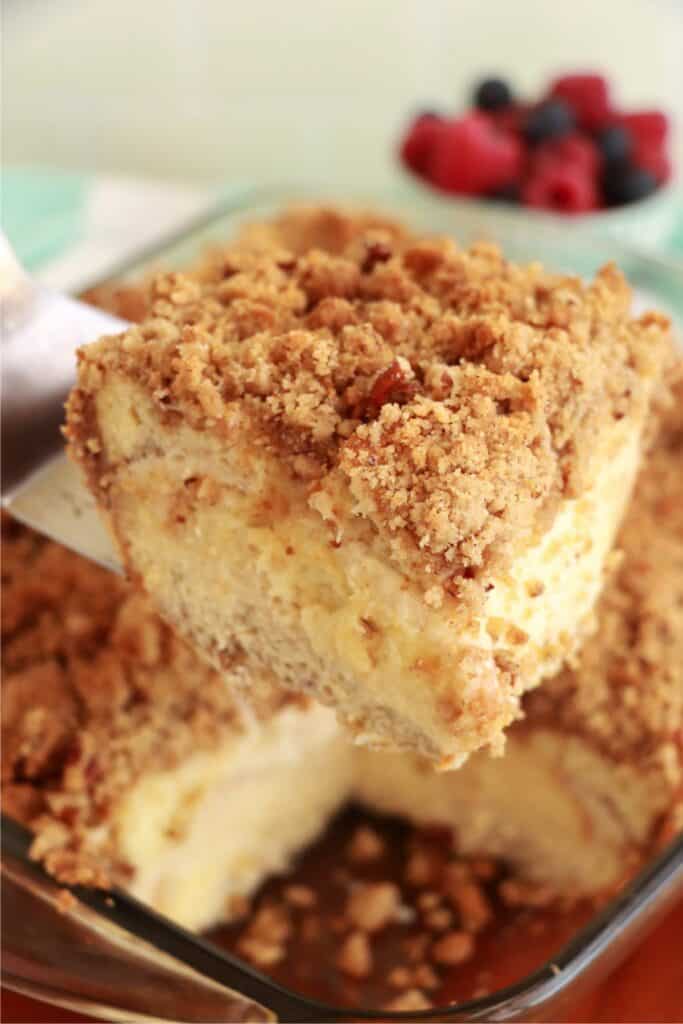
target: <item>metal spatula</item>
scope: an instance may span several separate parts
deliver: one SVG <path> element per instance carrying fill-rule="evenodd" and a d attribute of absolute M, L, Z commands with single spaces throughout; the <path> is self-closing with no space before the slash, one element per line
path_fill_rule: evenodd
<path fill-rule="evenodd" d="M 126 328 L 126 322 L 60 294 L 39 287 L 23 272 L 5 238 L 0 234 L 0 281 L 2 381 L 2 504 L 15 518 L 109 568 L 119 569 L 113 547 L 77 468 L 66 458 L 60 427 L 64 420 L 63 403 L 75 377 L 76 348 L 105 334 L 118 333 Z"/>

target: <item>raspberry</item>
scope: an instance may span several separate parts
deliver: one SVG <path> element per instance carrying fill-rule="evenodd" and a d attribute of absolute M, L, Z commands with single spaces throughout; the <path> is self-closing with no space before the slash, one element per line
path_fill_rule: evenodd
<path fill-rule="evenodd" d="M 609 120 L 610 110 L 608 88 L 605 78 L 597 74 L 586 73 L 582 74 L 570 74 L 559 77 L 551 85 L 549 96 L 564 100 L 573 110 L 578 123 L 584 130 L 593 131 L 599 129 Z"/>
<path fill-rule="evenodd" d="M 599 199 L 594 177 L 584 168 L 578 165 L 569 165 L 560 161 L 552 162 L 548 162 L 531 175 L 524 186 L 522 194 L 523 202 L 527 205 L 563 213 L 577 213 L 586 212 L 597 208 Z"/>
<path fill-rule="evenodd" d="M 475 195 L 489 192 L 517 178 L 521 170 L 522 150 L 519 141 L 512 135 L 499 129 L 494 120 L 482 114 L 475 113 L 446 122 L 436 141 L 427 175 L 432 184 L 446 192 Z"/>
<path fill-rule="evenodd" d="M 531 108 L 530 104 L 514 103 L 509 106 L 495 111 L 493 116 L 498 127 L 502 130 L 516 134 L 521 134 Z"/>
<path fill-rule="evenodd" d="M 669 125 L 667 116 L 660 111 L 650 110 L 616 115 L 616 122 L 629 131 L 635 143 L 636 148 L 641 145 L 654 147 L 655 146 L 663 147 L 667 139 Z"/>
<path fill-rule="evenodd" d="M 418 116 L 411 125 L 400 146 L 400 155 L 402 162 L 416 174 L 422 176 L 426 173 L 431 157 L 436 138 L 442 129 L 443 122 L 441 118 L 431 113 L 427 113 Z"/>
<path fill-rule="evenodd" d="M 589 175 L 596 176 L 600 168 L 601 159 L 599 151 L 595 144 L 587 137 L 579 134 L 572 134 L 561 138 L 549 140 L 541 144 L 533 151 L 531 165 L 532 173 L 541 172 L 544 166 L 560 163 L 583 169 Z"/>
<path fill-rule="evenodd" d="M 666 183 L 671 178 L 671 165 L 667 154 L 661 147 L 640 145 L 636 149 L 633 162 L 636 167 L 649 173 L 658 185 Z"/>

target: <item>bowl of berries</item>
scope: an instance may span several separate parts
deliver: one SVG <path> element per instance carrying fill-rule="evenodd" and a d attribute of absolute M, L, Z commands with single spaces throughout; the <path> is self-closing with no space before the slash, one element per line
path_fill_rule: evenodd
<path fill-rule="evenodd" d="M 538 101 L 521 100 L 505 79 L 486 77 L 473 90 L 470 109 L 454 117 L 427 109 L 414 117 L 402 135 L 398 155 L 412 182 L 435 199 L 468 201 L 477 200 L 477 216 L 484 224 L 488 218 L 554 217 L 617 237 L 626 242 L 655 246 L 665 240 L 673 224 L 675 205 L 669 149 L 669 123 L 666 115 L 657 109 L 622 110 L 613 100 L 606 78 L 598 73 L 573 73 L 560 76 L 551 82 Z"/>

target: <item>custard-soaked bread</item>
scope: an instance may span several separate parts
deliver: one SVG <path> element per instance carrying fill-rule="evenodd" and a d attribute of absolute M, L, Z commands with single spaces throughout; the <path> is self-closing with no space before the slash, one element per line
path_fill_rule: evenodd
<path fill-rule="evenodd" d="M 670 349 L 667 320 L 653 312 L 633 318 L 629 289 L 614 267 L 605 267 L 591 283 L 507 262 L 495 246 L 481 243 L 464 252 L 449 240 L 416 238 L 399 225 L 322 210 L 291 216 L 250 231 L 189 274 L 162 275 L 147 289 L 143 324 L 81 350 L 78 381 L 67 406 L 69 441 L 112 528 L 128 572 L 148 591 L 161 613 L 218 667 L 240 655 L 276 674 L 284 685 L 332 705 L 360 743 L 414 751 L 443 767 L 454 767 L 480 746 L 501 749 L 504 729 L 518 716 L 521 694 L 558 670 L 590 632 L 608 558 L 640 461 L 644 423 Z"/>

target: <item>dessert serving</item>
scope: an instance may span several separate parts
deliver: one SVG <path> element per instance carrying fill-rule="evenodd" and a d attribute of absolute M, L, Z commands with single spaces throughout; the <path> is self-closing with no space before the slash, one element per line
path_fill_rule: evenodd
<path fill-rule="evenodd" d="M 32 853 L 60 882 L 124 888 L 172 919 L 210 936 L 287 987 L 342 1006 L 412 1011 L 484 994 L 518 979 L 546 959 L 683 824 L 683 365 L 671 358 L 667 322 L 656 314 L 630 317 L 628 289 L 611 267 L 591 284 L 509 264 L 488 244 L 462 251 L 378 217 L 313 209 L 247 228 L 235 243 L 217 248 L 187 273 L 93 291 L 89 299 L 141 325 L 86 349 L 69 407 L 69 441 L 112 525 L 131 579 L 125 582 L 6 517 L 3 521 L 2 788 L 5 809 L 33 831 Z M 364 745 L 354 746 L 326 703 L 333 705 Z"/>
<path fill-rule="evenodd" d="M 249 695 L 251 674 L 272 673 L 285 688 L 332 705 L 359 744 L 410 751 L 443 768 L 456 767 L 481 746 L 501 751 L 504 731 L 519 716 L 521 696 L 574 657 L 595 626 L 594 609 L 641 457 L 648 412 L 670 350 L 667 321 L 655 313 L 632 318 L 629 291 L 619 272 L 608 266 L 591 283 L 509 263 L 488 243 L 460 251 L 452 241 L 416 238 L 397 224 L 315 210 L 254 230 L 189 273 L 160 276 L 145 295 L 145 322 L 81 350 L 77 385 L 68 403 L 68 438 L 111 527 L 130 577 L 148 592 L 161 614 L 218 668 L 244 661 L 248 668 L 234 680 Z"/>

